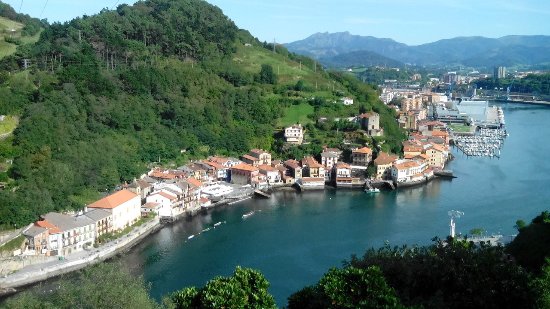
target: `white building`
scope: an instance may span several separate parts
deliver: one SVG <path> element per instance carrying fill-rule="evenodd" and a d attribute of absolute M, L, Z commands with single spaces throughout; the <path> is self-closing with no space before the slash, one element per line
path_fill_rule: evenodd
<path fill-rule="evenodd" d="M 411 182 L 419 180 L 425 177 L 424 173 L 428 167 L 428 163 L 425 161 L 415 160 L 401 159 L 403 160 L 398 160 L 392 165 L 391 171 L 392 179 L 397 183 L 407 182 Z"/>
<path fill-rule="evenodd" d="M 342 97 L 344 98 L 341 98 L 342 103 L 347 106 L 348 105 L 353 105 L 354 102 L 352 98 L 346 97 Z"/>
<path fill-rule="evenodd" d="M 260 174 L 265 175 L 266 179 L 266 181 L 270 184 L 277 184 L 281 183 L 281 175 L 278 169 L 273 167 L 269 165 L 260 165 L 258 166 L 259 172 Z"/>
<path fill-rule="evenodd" d="M 92 209 L 95 208 L 104 209 L 112 213 L 113 221 L 113 230 L 121 230 L 135 223 L 141 216 L 141 201 L 140 196 L 127 190 L 121 190 L 89 205 L 87 207 Z"/>
<path fill-rule="evenodd" d="M 296 124 L 298 125 L 293 125 L 289 127 L 285 128 L 285 131 L 284 136 L 287 143 L 296 144 L 302 144 L 304 136 L 304 132 L 303 128 L 301 124 Z"/>
<path fill-rule="evenodd" d="M 162 191 L 157 191 L 150 194 L 146 199 L 147 204 L 151 203 L 155 203 L 160 204 L 160 208 L 158 212 L 159 216 L 164 217 L 164 216 L 169 217 L 173 217 L 171 216 L 177 215 L 173 209 L 175 207 L 178 200 L 177 195 L 174 194 L 166 190 L 160 190 Z"/>
<path fill-rule="evenodd" d="M 61 246 L 58 241 L 58 254 L 65 255 L 80 251 L 86 248 L 92 247 L 95 241 L 95 222 L 86 216 L 83 215 L 75 217 L 58 213 L 51 212 L 43 216 L 44 221 L 48 222 L 58 228 L 62 233 L 56 237 L 61 236 Z"/>

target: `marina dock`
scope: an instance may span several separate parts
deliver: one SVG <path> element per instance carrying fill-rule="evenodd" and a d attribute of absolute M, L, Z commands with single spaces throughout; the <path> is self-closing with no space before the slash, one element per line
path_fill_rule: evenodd
<path fill-rule="evenodd" d="M 454 142 L 455 146 L 468 156 L 474 156 L 499 157 L 501 148 L 507 135 L 506 129 L 496 129 L 480 128 L 476 135 L 470 136 L 454 136 Z"/>

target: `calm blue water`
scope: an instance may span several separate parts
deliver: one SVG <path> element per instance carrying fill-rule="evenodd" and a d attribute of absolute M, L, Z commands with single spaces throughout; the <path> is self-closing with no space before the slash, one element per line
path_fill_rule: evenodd
<path fill-rule="evenodd" d="M 383 246 L 386 240 L 393 245 L 410 244 L 429 244 L 433 236 L 446 237 L 449 232 L 447 211 L 462 210 L 466 214 L 457 221 L 457 232 L 467 233 L 474 228 L 482 228 L 489 233 L 515 234 L 514 225 L 517 219 L 529 220 L 542 211 L 550 208 L 550 164 L 547 160 L 550 152 L 550 108 L 509 104 L 503 106 L 510 135 L 506 140 L 499 159 L 483 158 L 469 158 L 455 152 L 456 158 L 449 166 L 458 178 L 452 180 L 436 180 L 424 186 L 371 195 L 358 191 L 333 191 L 300 193 L 279 192 L 269 200 L 254 199 L 215 210 L 208 214 L 167 227 L 147 239 L 121 259 L 152 284 L 151 295 L 158 299 L 170 292 L 191 285 L 202 286 L 212 277 L 230 275 L 237 265 L 259 269 L 271 283 L 270 291 L 280 306 L 285 304 L 289 295 L 307 285 L 315 283 L 331 266 L 341 266 L 341 262 L 354 254 L 361 255 L 367 248 Z M 195 234 L 219 221 L 227 221 L 223 225 L 188 240 L 188 235 Z M 255 209 L 256 214 L 243 221 L 241 215 Z"/>

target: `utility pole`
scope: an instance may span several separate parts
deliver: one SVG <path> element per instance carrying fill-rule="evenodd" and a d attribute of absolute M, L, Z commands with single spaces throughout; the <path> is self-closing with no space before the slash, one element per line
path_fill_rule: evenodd
<path fill-rule="evenodd" d="M 276 52 L 275 47 L 276 41 L 274 37 L 273 46 L 273 53 L 275 53 Z"/>
<path fill-rule="evenodd" d="M 81 43 L 81 38 L 82 40 L 81 35 L 81 30 L 78 30 L 78 33 L 79 43 Z"/>

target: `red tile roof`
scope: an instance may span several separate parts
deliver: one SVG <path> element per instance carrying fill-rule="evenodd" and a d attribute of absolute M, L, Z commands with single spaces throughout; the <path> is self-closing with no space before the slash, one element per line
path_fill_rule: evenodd
<path fill-rule="evenodd" d="M 241 163 L 241 164 L 236 165 L 230 168 L 233 170 L 240 170 L 244 171 L 253 172 L 258 171 L 258 168 L 255 167 L 251 165 L 245 163 Z"/>
<path fill-rule="evenodd" d="M 375 165 L 387 165 L 392 163 L 398 159 L 398 156 L 389 154 L 384 152 L 380 152 L 378 155 L 378 156 L 374 161 Z"/>
<path fill-rule="evenodd" d="M 272 171 L 277 171 L 279 170 L 269 165 L 261 164 L 263 165 L 259 165 L 258 168 L 260 170 L 269 171 L 274 172 Z"/>
<path fill-rule="evenodd" d="M 296 169 L 301 167 L 300 164 L 301 163 L 297 161 L 292 159 L 290 159 L 286 161 L 285 160 L 284 165 L 289 167 L 293 169 Z"/>
<path fill-rule="evenodd" d="M 203 185 L 204 184 L 200 181 L 192 177 L 190 177 L 185 180 L 190 184 L 195 187 L 202 187 Z"/>
<path fill-rule="evenodd" d="M 45 220 L 41 220 L 43 221 L 39 221 L 35 222 L 35 225 L 39 227 L 41 227 L 47 229 L 50 234 L 57 234 L 62 233 L 61 229 L 58 228 L 58 227 L 51 223 Z"/>
<path fill-rule="evenodd" d="M 319 168 L 324 167 L 312 157 L 310 156 L 306 156 L 308 157 L 304 157 L 302 161 L 302 165 L 305 166 L 307 165 L 310 168 Z"/>
<path fill-rule="evenodd" d="M 362 147 L 364 148 L 360 148 L 352 151 L 354 153 L 371 154 L 372 154 L 372 149 L 371 149 L 367 147 Z"/>
<path fill-rule="evenodd" d="M 247 154 L 246 154 L 242 156 L 242 160 L 243 159 L 251 161 L 259 161 L 260 159 Z"/>
<path fill-rule="evenodd" d="M 117 207 L 128 201 L 139 196 L 134 193 L 127 190 L 121 190 L 97 201 L 87 206 L 90 208 L 112 209 Z"/>

